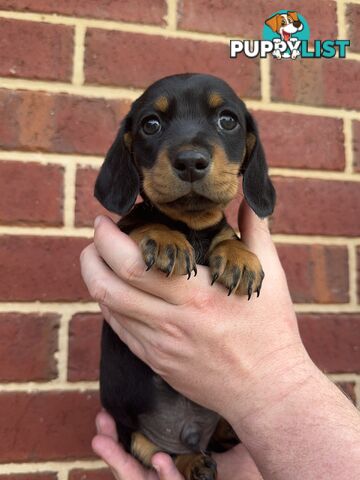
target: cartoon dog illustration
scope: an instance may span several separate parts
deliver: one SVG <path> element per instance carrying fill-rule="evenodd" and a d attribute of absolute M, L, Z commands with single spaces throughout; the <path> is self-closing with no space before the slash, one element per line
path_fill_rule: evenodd
<path fill-rule="evenodd" d="M 293 11 L 287 11 L 286 13 L 280 14 L 278 13 L 269 18 L 264 23 L 269 26 L 273 31 L 277 33 L 280 37 L 279 39 L 275 39 L 274 42 L 278 42 L 283 41 L 287 42 L 291 41 L 292 42 L 296 40 L 296 37 L 292 37 L 294 34 L 303 29 L 303 23 L 299 20 L 297 12 Z M 275 50 L 273 53 L 277 58 L 286 57 L 290 57 L 290 52 L 284 52 L 281 56 L 281 52 L 279 50 Z M 293 59 L 297 57 L 301 53 L 297 50 L 292 50 L 291 56 Z"/>

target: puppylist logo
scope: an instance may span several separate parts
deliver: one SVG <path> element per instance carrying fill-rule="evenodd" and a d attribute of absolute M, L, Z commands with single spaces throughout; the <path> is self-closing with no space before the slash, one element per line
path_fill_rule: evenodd
<path fill-rule="evenodd" d="M 250 58 L 256 58 L 254 57 L 266 58 L 268 54 L 272 54 L 275 58 L 280 59 L 313 58 L 346 58 L 346 49 L 350 44 L 350 40 L 321 40 L 315 39 L 313 43 L 313 48 L 309 50 L 310 29 L 306 19 L 299 13 L 295 11 L 279 10 L 264 21 L 263 36 L 262 40 L 230 40 L 230 58 L 236 58 L 240 53 Z"/>

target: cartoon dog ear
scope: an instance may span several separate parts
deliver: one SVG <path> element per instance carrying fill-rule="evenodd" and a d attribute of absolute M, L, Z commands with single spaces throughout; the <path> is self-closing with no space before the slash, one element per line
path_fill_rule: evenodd
<path fill-rule="evenodd" d="M 128 213 L 134 204 L 138 195 L 140 186 L 140 182 L 138 173 L 133 162 L 131 151 L 131 138 L 130 134 L 131 124 L 131 119 L 129 114 L 123 121 L 114 142 L 108 152 L 101 168 L 95 184 L 94 195 L 103 206 L 108 210 L 117 214 L 122 215 Z"/>
<path fill-rule="evenodd" d="M 288 16 L 290 16 L 295 23 L 295 21 L 299 21 L 299 20 L 297 12 L 293 11 L 289 11 L 287 12 Z"/>
<path fill-rule="evenodd" d="M 273 213 L 276 199 L 276 195 L 275 190 L 268 174 L 268 169 L 262 145 L 260 141 L 256 124 L 249 112 L 246 110 L 245 116 L 247 133 L 246 140 L 246 151 L 244 160 L 240 170 L 243 175 L 243 192 L 246 200 L 255 213 L 261 218 L 268 216 Z"/>
<path fill-rule="evenodd" d="M 277 32 L 280 25 L 279 24 L 279 19 L 281 22 L 281 15 L 277 14 L 274 15 L 265 21 L 265 24 L 271 28 L 273 30 L 271 31 Z"/>

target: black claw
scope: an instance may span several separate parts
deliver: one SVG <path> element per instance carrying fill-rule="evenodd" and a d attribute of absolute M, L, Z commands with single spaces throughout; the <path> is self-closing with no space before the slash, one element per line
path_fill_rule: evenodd
<path fill-rule="evenodd" d="M 155 259 L 156 258 L 152 257 L 151 258 L 146 260 L 145 262 L 147 266 L 146 271 L 149 271 L 154 264 L 155 263 Z"/>
<path fill-rule="evenodd" d="M 259 286 L 256 290 L 257 295 L 257 299 L 259 297 L 260 293 L 260 288 Z"/>
<path fill-rule="evenodd" d="M 169 262 L 167 267 L 165 271 L 167 277 L 169 277 L 174 267 L 175 263 L 175 249 L 172 245 L 168 245 L 166 248 L 166 253 L 169 259 Z"/>
<path fill-rule="evenodd" d="M 191 272 L 190 261 L 189 255 L 186 251 L 185 254 L 186 270 L 188 275 L 187 279 L 189 280 L 191 276 Z"/>
<path fill-rule="evenodd" d="M 219 276 L 216 272 L 214 275 L 213 273 L 212 279 L 211 286 L 215 283 Z"/>
<path fill-rule="evenodd" d="M 252 283 L 250 283 L 248 287 L 248 301 L 250 300 L 253 292 L 252 291 Z"/>
<path fill-rule="evenodd" d="M 230 285 L 228 292 L 228 296 L 230 296 L 234 288 L 233 284 L 231 287 Z"/>
<path fill-rule="evenodd" d="M 196 264 L 193 265 L 194 277 L 197 275 L 197 269 Z"/>

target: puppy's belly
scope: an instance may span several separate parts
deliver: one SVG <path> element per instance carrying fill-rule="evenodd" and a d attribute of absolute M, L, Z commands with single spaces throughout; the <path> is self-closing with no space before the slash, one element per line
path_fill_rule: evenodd
<path fill-rule="evenodd" d="M 206 450 L 207 446 L 220 418 L 218 414 L 199 405 L 186 398 L 174 390 L 156 374 L 153 379 L 156 390 L 155 398 L 153 400 L 154 408 L 149 412 L 142 414 L 138 417 L 139 425 L 139 429 L 146 437 L 163 450 L 169 453 L 176 454 L 184 454 L 194 452 L 198 452 Z"/>

